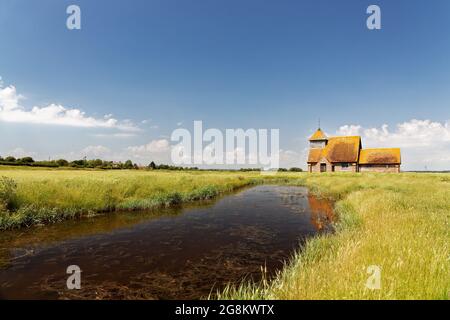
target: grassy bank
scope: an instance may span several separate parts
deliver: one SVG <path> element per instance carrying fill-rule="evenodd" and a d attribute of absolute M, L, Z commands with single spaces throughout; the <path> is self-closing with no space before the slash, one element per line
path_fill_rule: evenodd
<path fill-rule="evenodd" d="M 450 174 L 326 174 L 284 173 L 273 176 L 263 176 L 256 172 L 211 172 L 125 171 L 102 171 L 47 169 L 24 169 L 0 167 L 0 177 L 7 177 L 0 189 L 0 229 L 8 229 L 55 222 L 84 215 L 117 210 L 135 210 L 161 207 L 210 198 L 242 187 L 264 182 L 272 182 L 305 186 L 318 195 L 336 200 L 336 212 L 339 217 L 335 233 L 311 239 L 274 280 L 258 284 L 244 283 L 239 286 L 231 286 L 218 294 L 218 298 L 233 299 L 447 299 L 450 288 Z M 373 265 L 381 267 L 381 290 L 370 290 L 365 286 L 369 276 L 366 269 Z"/>
<path fill-rule="evenodd" d="M 260 182 L 261 178 L 258 173 L 206 172 L 191 171 L 185 172 L 124 170 L 118 171 L 73 170 L 0 167 L 0 230 L 17 228 L 56 222 L 85 215 L 91 215 L 101 212 L 107 212 L 119 210 L 131 210 L 148 209 L 179 204 L 187 202 L 211 198 L 233 190 Z"/>
<path fill-rule="evenodd" d="M 275 280 L 258 284 L 244 283 L 236 287 L 231 286 L 218 294 L 218 298 L 227 299 L 448 299 L 450 290 L 450 225 L 450 174 L 402 174 L 398 175 L 380 174 L 353 175 L 311 175 L 302 181 L 291 181 L 309 186 L 315 193 L 337 200 L 336 209 L 339 219 L 335 234 L 312 239 L 301 252 L 296 255 Z M 371 290 L 365 286 L 369 276 L 367 268 L 373 264 L 381 268 L 381 289 Z"/>

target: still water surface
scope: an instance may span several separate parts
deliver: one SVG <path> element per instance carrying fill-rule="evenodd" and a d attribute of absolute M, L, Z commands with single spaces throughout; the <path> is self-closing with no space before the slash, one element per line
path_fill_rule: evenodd
<path fill-rule="evenodd" d="M 245 278 L 256 280 L 261 278 L 261 267 L 265 266 L 270 278 L 304 241 L 318 233 L 330 231 L 333 214 L 331 203 L 308 194 L 307 188 L 297 187 L 264 185 L 247 189 L 220 199 L 191 206 L 159 210 L 155 212 L 127 212 L 87 219 L 72 221 L 33 229 L 0 233 L 0 298 L 5 299 L 196 299 L 208 296 L 211 291 L 220 290 L 228 282 L 238 282 Z M 81 290 L 68 290 L 66 286 L 66 268 L 70 265 L 77 265 L 82 269 Z"/>

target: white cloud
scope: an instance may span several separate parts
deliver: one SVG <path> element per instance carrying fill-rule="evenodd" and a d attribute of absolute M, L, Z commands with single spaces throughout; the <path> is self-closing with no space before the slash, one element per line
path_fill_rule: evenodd
<path fill-rule="evenodd" d="M 429 120 L 422 120 L 412 119 L 412 120 L 398 124 L 392 131 L 386 123 L 380 127 L 364 128 L 358 125 L 347 125 L 340 127 L 337 131 L 337 135 L 361 135 L 362 139 L 363 147 L 367 148 L 376 147 L 398 147 L 402 148 L 402 160 L 404 167 L 408 170 L 422 170 L 426 168 L 430 170 L 446 170 L 450 169 L 450 124 L 449 120 L 442 122 L 437 122 Z"/>
<path fill-rule="evenodd" d="M 96 145 L 98 146 L 89 146 L 85 148 L 80 152 L 83 157 L 85 156 L 88 158 L 96 157 L 99 158 L 105 158 L 105 159 L 109 156 L 111 156 L 111 151 L 110 149 L 106 147 L 101 145 Z"/>
<path fill-rule="evenodd" d="M 27 151 L 23 148 L 19 147 L 12 150 L 5 152 L 4 156 L 12 156 L 16 158 L 21 158 L 30 156 L 31 157 L 35 157 L 36 155 L 36 153 L 31 151 Z"/>
<path fill-rule="evenodd" d="M 52 104 L 42 107 L 35 106 L 28 110 L 19 103 L 24 97 L 17 93 L 16 87 L 11 86 L 3 87 L 0 83 L 0 121 L 18 123 L 42 124 L 49 125 L 55 125 L 90 128 L 112 128 L 124 131 L 139 131 L 139 128 L 129 120 L 120 121 L 111 117 L 113 115 L 106 115 L 102 118 L 95 118 L 87 115 L 79 109 L 73 108 L 68 108 L 59 104 Z"/>
<path fill-rule="evenodd" d="M 135 146 L 131 146 L 127 148 L 127 152 L 128 151 L 136 158 L 146 158 L 151 155 L 155 153 L 164 153 L 170 151 L 170 144 L 168 140 L 166 139 L 161 139 L 157 140 L 154 140 L 149 143 L 145 145 Z"/>
<path fill-rule="evenodd" d="M 373 142 L 384 143 L 386 142 L 393 143 L 401 147 L 421 147 L 419 146 L 427 147 L 432 146 L 437 147 L 439 143 L 450 143 L 450 126 L 448 121 L 442 123 L 438 122 L 433 122 L 430 120 L 413 120 L 399 124 L 398 125 L 395 131 L 390 132 L 387 125 L 383 125 L 380 129 L 374 128 L 368 129 L 364 131 L 364 135 Z"/>
<path fill-rule="evenodd" d="M 365 129 L 358 125 L 349 125 L 341 126 L 336 133 L 339 135 L 362 135 L 368 143 L 377 147 L 385 144 L 394 145 L 400 147 L 418 147 L 422 146 L 426 147 L 431 145 L 436 146 L 436 142 L 445 143 L 450 143 L 450 126 L 449 121 L 443 122 L 434 122 L 430 120 L 418 120 L 414 119 L 407 122 L 397 124 L 395 130 L 389 130 L 389 126 L 387 124 L 383 124 L 380 128 L 367 128 Z"/>
<path fill-rule="evenodd" d="M 16 88 L 12 86 L 5 87 L 4 89 L 2 85 L 0 88 L 0 111 L 9 111 L 20 108 L 19 107 L 19 99 L 20 99 L 24 98 L 16 93 Z"/>
<path fill-rule="evenodd" d="M 291 150 L 286 150 L 280 149 L 279 155 L 280 167 L 284 168 L 299 167 L 305 166 L 302 158 L 302 154 L 298 153 L 297 151 Z"/>
<path fill-rule="evenodd" d="M 118 132 L 120 133 L 102 134 L 94 134 L 93 136 L 100 138 L 129 138 L 138 136 L 134 133 L 122 132 Z"/>
<path fill-rule="evenodd" d="M 337 132 L 338 135 L 355 136 L 360 135 L 361 126 L 359 125 L 344 125 L 339 128 Z"/>

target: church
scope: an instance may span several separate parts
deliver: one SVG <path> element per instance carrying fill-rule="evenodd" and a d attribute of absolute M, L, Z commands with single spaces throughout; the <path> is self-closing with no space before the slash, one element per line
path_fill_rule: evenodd
<path fill-rule="evenodd" d="M 327 137 L 320 128 L 309 138 L 310 148 L 308 158 L 308 172 L 385 172 L 400 173 L 401 157 L 400 148 L 378 148 L 362 149 L 361 136 L 341 136 Z"/>

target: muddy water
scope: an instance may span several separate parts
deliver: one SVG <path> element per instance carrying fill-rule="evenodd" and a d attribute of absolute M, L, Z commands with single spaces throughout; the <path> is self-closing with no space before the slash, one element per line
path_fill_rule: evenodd
<path fill-rule="evenodd" d="M 269 277 L 275 273 L 292 254 L 307 238 L 330 230 L 330 222 L 333 218 L 332 206 L 329 202 L 312 197 L 305 188 L 267 185 L 244 190 L 217 200 L 195 206 L 161 210 L 157 212 L 121 213 L 89 219 L 73 221 L 22 231 L 0 233 L 0 298 L 11 299 L 198 299 L 222 288 L 227 282 L 236 282 L 246 278 L 261 279 L 261 266 L 265 266 Z M 66 268 L 70 265 L 77 265 L 82 269 L 80 290 L 68 290 Z"/>

